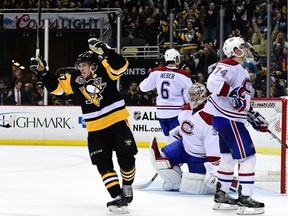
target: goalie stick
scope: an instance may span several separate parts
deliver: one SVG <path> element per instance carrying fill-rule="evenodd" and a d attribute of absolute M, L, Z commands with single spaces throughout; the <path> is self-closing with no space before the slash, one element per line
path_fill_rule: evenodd
<path fill-rule="evenodd" d="M 152 178 L 152 179 L 148 181 L 148 182 L 144 184 L 134 185 L 132 186 L 136 189 L 144 189 L 150 186 L 157 177 L 158 175 L 158 173 L 156 173 Z"/>
<path fill-rule="evenodd" d="M 8 121 L 8 123 L 6 124 L 0 125 L 0 127 L 8 128 L 12 127 L 12 125 L 16 117 L 15 115 L 12 115 Z M 4 122 L 8 120 L 2 120 Z"/>

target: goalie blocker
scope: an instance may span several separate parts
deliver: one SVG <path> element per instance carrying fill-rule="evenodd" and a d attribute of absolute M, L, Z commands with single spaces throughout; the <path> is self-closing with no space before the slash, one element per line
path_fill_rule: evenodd
<path fill-rule="evenodd" d="M 195 173 L 191 173 L 187 172 L 182 173 L 181 169 L 177 166 L 172 166 L 169 161 L 169 159 L 164 157 L 161 155 L 158 147 L 156 138 L 152 137 L 150 144 L 149 153 L 151 162 L 154 169 L 158 174 L 164 181 L 162 189 L 167 191 L 174 190 L 179 190 L 180 192 L 192 194 L 211 194 L 215 193 L 216 183 L 216 176 L 211 176 L 210 171 L 205 175 Z"/>

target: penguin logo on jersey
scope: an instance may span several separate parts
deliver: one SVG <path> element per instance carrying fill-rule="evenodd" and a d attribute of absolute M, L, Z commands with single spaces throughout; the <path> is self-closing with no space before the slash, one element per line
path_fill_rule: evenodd
<path fill-rule="evenodd" d="M 123 142 L 125 142 L 127 146 L 131 146 L 132 142 L 132 140 L 131 139 L 127 139 Z"/>
<path fill-rule="evenodd" d="M 194 125 L 192 122 L 188 121 L 184 121 L 181 125 L 181 127 L 182 131 L 188 135 L 193 135 L 193 131 Z"/>
<path fill-rule="evenodd" d="M 103 98 L 103 96 L 101 94 L 107 85 L 107 83 L 102 83 L 102 78 L 95 78 L 97 79 L 92 79 L 88 80 L 85 86 L 80 87 L 80 90 L 87 100 L 86 99 L 86 104 L 93 104 L 99 107 L 100 106 L 100 102 Z"/>

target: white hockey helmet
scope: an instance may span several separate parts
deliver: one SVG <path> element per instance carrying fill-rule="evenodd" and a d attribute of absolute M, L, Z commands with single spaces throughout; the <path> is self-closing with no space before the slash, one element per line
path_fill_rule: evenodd
<path fill-rule="evenodd" d="M 234 49 L 236 48 L 240 50 L 242 50 L 242 46 L 245 45 L 245 41 L 240 37 L 232 37 L 230 38 L 229 38 L 224 42 L 223 49 L 224 54 L 229 58 L 234 56 L 239 57 L 243 57 L 244 55 L 244 51 L 241 52 L 243 52 L 240 56 L 235 54 Z"/>
<path fill-rule="evenodd" d="M 180 53 L 175 49 L 174 48 L 166 50 L 165 55 L 165 62 L 173 61 L 174 62 L 178 65 L 180 64 Z"/>
<path fill-rule="evenodd" d="M 198 83 L 195 83 L 189 88 L 188 93 L 190 95 L 188 95 L 191 101 L 190 104 L 190 108 L 193 109 L 195 108 L 206 101 L 207 97 L 207 91 L 206 87 L 202 84 Z"/>

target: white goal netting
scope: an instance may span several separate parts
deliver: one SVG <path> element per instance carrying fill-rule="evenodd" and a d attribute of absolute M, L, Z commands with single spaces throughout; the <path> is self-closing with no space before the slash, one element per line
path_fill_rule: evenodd
<path fill-rule="evenodd" d="M 250 125 L 247 125 L 249 131 L 251 135 L 253 141 L 256 147 L 257 154 L 256 171 L 255 170 L 256 181 L 272 181 L 279 182 L 281 193 L 286 193 L 287 177 L 287 153 L 278 140 L 274 138 L 271 134 L 267 133 L 263 133 L 255 131 Z M 278 137 L 282 142 L 286 143 L 287 139 L 287 108 L 281 106 L 287 106 L 286 99 L 264 99 L 260 100 L 258 99 L 252 101 L 252 105 L 254 109 L 261 113 L 270 124 L 269 127 L 270 131 Z"/>

